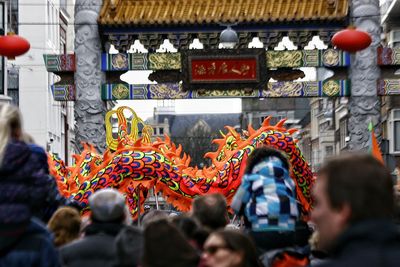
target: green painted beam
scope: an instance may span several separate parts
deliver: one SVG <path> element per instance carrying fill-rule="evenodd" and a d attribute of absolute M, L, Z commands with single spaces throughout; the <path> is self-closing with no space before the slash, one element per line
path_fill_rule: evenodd
<path fill-rule="evenodd" d="M 60 55 L 54 54 L 43 54 L 43 56 L 46 68 L 48 72 L 75 72 L 76 68 L 75 63 L 75 54 L 71 54 L 63 55 L 65 54 Z"/>
<path fill-rule="evenodd" d="M 328 80 L 326 81 L 302 82 L 284 82 L 268 83 L 267 87 L 261 90 L 248 89 L 210 90 L 201 89 L 189 91 L 183 91 L 180 84 L 175 83 L 169 84 L 159 84 L 131 85 L 122 83 L 116 84 L 103 84 L 101 89 L 102 91 L 102 99 L 106 101 L 109 100 L 148 99 L 187 99 L 210 98 L 261 98 L 265 97 L 276 98 L 299 97 L 329 97 L 333 96 L 337 97 L 350 95 L 350 85 L 348 80 Z"/>
<path fill-rule="evenodd" d="M 268 68 L 278 68 L 317 67 L 345 67 L 350 66 L 350 55 L 347 53 L 339 50 L 331 49 L 325 50 L 302 50 L 280 51 L 266 51 L 267 65 Z M 101 65 L 102 71 L 117 71 L 140 70 L 181 70 L 181 57 L 180 53 L 152 53 L 148 54 L 135 53 L 106 54 L 105 52 L 102 56 Z"/>

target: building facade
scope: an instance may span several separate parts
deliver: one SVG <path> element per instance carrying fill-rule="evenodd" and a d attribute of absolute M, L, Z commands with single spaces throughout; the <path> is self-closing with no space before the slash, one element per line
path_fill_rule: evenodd
<path fill-rule="evenodd" d="M 392 170 L 396 167 L 400 169 L 400 96 L 392 96 L 390 97 L 386 96 L 382 98 L 382 118 L 383 124 L 382 147 L 385 159 Z M 383 31 L 382 38 L 382 43 L 392 48 L 400 48 L 400 0 L 381 0 L 381 15 L 382 13 L 381 22 Z M 400 70 L 393 70 L 396 79 L 400 74 Z"/>
<path fill-rule="evenodd" d="M 30 42 L 32 48 L 25 54 L 17 58 L 15 62 L 7 65 L 18 71 L 18 92 L 12 95 L 18 97 L 18 102 L 24 121 L 24 130 L 32 136 L 36 143 L 46 148 L 47 151 L 57 154 L 67 162 L 71 160 L 71 156 L 74 152 L 72 144 L 74 139 L 73 132 L 74 123 L 73 110 L 73 102 L 57 102 L 53 100 L 51 85 L 58 81 L 59 77 L 46 71 L 42 54 L 60 54 L 73 52 L 73 43 L 74 39 L 73 30 L 74 8 L 74 0 L 42 0 L 34 2 L 27 0 L 18 0 L 18 33 Z"/>
<path fill-rule="evenodd" d="M 349 132 L 349 103 L 348 98 L 343 97 L 341 98 L 332 99 L 330 104 L 327 104 L 328 99 L 313 99 L 310 104 L 311 108 L 311 135 L 313 156 L 311 162 L 314 170 L 318 168 L 320 164 L 326 157 L 330 155 L 332 150 L 330 147 L 333 142 L 333 154 L 337 155 L 349 149 L 348 143 L 350 139 Z M 382 96 L 381 103 L 381 130 L 380 145 L 383 157 L 389 169 L 393 172 L 400 166 L 400 96 Z M 383 31 L 381 38 L 381 45 L 393 48 L 400 47 L 400 22 L 398 19 L 400 16 L 400 0 L 380 0 L 381 15 L 381 24 Z M 390 71 L 394 71 L 395 76 L 400 74 L 400 71 L 388 69 L 390 68 L 381 67 L 382 75 L 387 75 Z M 327 128 L 323 126 L 328 120 L 332 126 Z M 321 76 L 326 75 L 326 70 L 321 71 L 323 72 L 316 74 Z"/>
<path fill-rule="evenodd" d="M 8 71 L 7 62 L 7 58 L 0 56 L 0 103 L 10 103 L 12 99 L 8 96 L 7 91 L 7 81 L 8 83 L 7 75 Z M 5 0 L 0 0 L 0 35 L 3 35 L 10 31 L 12 26 L 9 22 L 9 18 L 10 2 Z M 16 3 L 12 2 L 11 10 L 15 9 L 15 4 Z"/>

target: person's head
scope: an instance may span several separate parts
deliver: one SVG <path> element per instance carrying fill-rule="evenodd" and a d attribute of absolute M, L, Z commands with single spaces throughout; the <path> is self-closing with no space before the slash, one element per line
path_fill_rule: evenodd
<path fill-rule="evenodd" d="M 22 121 L 20 113 L 17 107 L 7 104 L 0 104 L 0 161 L 1 163 L 4 156 L 5 147 L 11 138 L 20 139 L 22 132 Z"/>
<path fill-rule="evenodd" d="M 69 243 L 74 240 L 78 238 L 80 233 L 81 219 L 79 212 L 75 208 L 67 207 L 61 207 L 53 214 L 48 223 L 48 227 L 50 231 L 54 234 L 54 244 L 58 247 Z"/>
<path fill-rule="evenodd" d="M 281 161 L 282 165 L 282 167 L 286 169 L 288 171 L 290 167 L 289 162 L 286 156 L 284 155 L 279 151 L 271 147 L 263 146 L 263 147 L 256 148 L 249 156 L 246 165 L 245 173 L 248 174 L 252 173 L 253 169 L 256 165 L 264 160 L 269 157 L 273 157 L 277 158 Z"/>
<path fill-rule="evenodd" d="M 311 219 L 315 223 L 320 236 L 320 245 L 322 249 L 328 249 L 342 232 L 348 227 L 356 223 L 372 219 L 389 219 L 393 216 L 394 210 L 394 197 L 392 181 L 390 173 L 383 164 L 368 154 L 356 154 L 352 153 L 329 160 L 319 171 L 317 180 L 313 190 L 314 204 L 314 208 L 312 212 Z"/>
<path fill-rule="evenodd" d="M 117 258 L 117 262 L 116 266 L 131 267 L 140 266 L 141 260 L 143 256 L 143 246 L 144 240 L 142 231 L 138 228 L 131 226 L 127 225 L 120 231 L 115 240 L 116 253 Z"/>
<path fill-rule="evenodd" d="M 195 233 L 199 228 L 199 226 L 197 222 L 192 218 L 185 214 L 181 214 L 173 217 L 169 217 L 169 221 L 173 224 L 189 239 L 193 238 L 193 237 Z"/>
<path fill-rule="evenodd" d="M 150 210 L 150 211 L 143 215 L 143 216 L 141 219 L 141 224 L 142 228 L 146 228 L 149 224 L 155 221 L 168 218 L 168 214 L 164 211 L 160 210 Z"/>
<path fill-rule="evenodd" d="M 202 226 L 206 227 L 212 230 L 214 230 L 225 227 L 228 222 L 227 207 L 226 199 L 223 195 L 219 194 L 208 194 L 210 195 L 205 195 L 195 198 L 192 205 L 192 216 L 200 222 Z"/>
<path fill-rule="evenodd" d="M 209 234 L 209 232 L 202 228 L 196 220 L 186 214 L 181 214 L 175 216 L 171 218 L 171 217 L 168 218 L 185 236 L 189 241 L 195 248 L 202 249 L 203 245 Z"/>
<path fill-rule="evenodd" d="M 200 259 L 195 248 L 191 246 L 189 242 L 179 230 L 171 223 L 166 219 L 161 219 L 152 222 L 144 229 L 144 248 L 143 267 L 162 267 L 166 266 L 183 267 L 197 267 Z"/>
<path fill-rule="evenodd" d="M 261 266 L 258 260 L 257 252 L 255 246 L 247 236 L 240 232 L 235 230 L 229 230 L 225 229 L 223 230 L 219 230 L 212 233 L 205 242 L 202 257 L 206 267 L 254 267 Z"/>
<path fill-rule="evenodd" d="M 91 220 L 96 223 L 123 223 L 126 215 L 125 201 L 125 197 L 115 189 L 110 188 L 106 188 L 97 191 L 89 197 L 89 205 L 91 209 Z"/>

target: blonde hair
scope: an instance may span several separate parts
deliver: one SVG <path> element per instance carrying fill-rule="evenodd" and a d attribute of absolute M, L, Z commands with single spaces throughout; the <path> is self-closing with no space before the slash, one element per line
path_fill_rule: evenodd
<path fill-rule="evenodd" d="M 308 241 L 308 242 L 310 246 L 311 250 L 319 250 L 319 242 L 320 244 L 319 239 L 320 239 L 318 230 L 317 230 L 313 232 Z"/>
<path fill-rule="evenodd" d="M 13 135 L 17 133 L 18 130 L 21 130 L 22 126 L 22 122 L 20 113 L 18 108 L 12 105 L 8 104 L 0 104 L 0 166 L 3 161 L 5 150 L 7 144 L 10 140 Z"/>
<path fill-rule="evenodd" d="M 75 208 L 67 207 L 61 207 L 55 212 L 51 218 L 48 223 L 48 227 L 50 231 L 54 233 L 54 244 L 58 247 L 69 243 L 79 237 L 81 224 L 82 222 L 79 212 Z"/>

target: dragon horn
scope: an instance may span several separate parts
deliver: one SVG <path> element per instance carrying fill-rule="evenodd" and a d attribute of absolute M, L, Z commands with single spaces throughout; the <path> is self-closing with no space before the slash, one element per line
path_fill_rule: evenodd
<path fill-rule="evenodd" d="M 294 128 L 290 128 L 292 129 L 288 129 L 287 132 L 292 135 L 294 133 L 298 132 L 298 129 Z"/>
<path fill-rule="evenodd" d="M 82 142 L 83 147 L 83 151 L 84 149 L 85 151 L 89 149 L 88 144 L 86 142 Z"/>
<path fill-rule="evenodd" d="M 171 143 L 171 149 L 175 154 L 176 152 L 176 147 L 175 143 Z"/>
<path fill-rule="evenodd" d="M 184 165 L 189 166 L 190 162 L 191 162 L 191 158 L 189 154 L 188 157 L 185 163 L 187 163 Z"/>
<path fill-rule="evenodd" d="M 183 145 L 179 144 L 177 149 L 176 152 L 177 156 L 181 156 L 180 155 L 182 151 L 182 146 Z"/>
<path fill-rule="evenodd" d="M 225 139 L 213 139 L 212 142 L 214 144 L 220 145 L 218 146 L 224 145 L 225 141 Z"/>
<path fill-rule="evenodd" d="M 169 145 L 171 141 L 169 136 L 166 134 L 164 134 L 165 140 L 165 142 Z"/>
<path fill-rule="evenodd" d="M 265 118 L 262 124 L 262 126 L 270 126 L 270 124 L 271 116 L 269 116 Z"/>
<path fill-rule="evenodd" d="M 222 131 L 221 129 L 220 131 L 219 131 L 223 138 L 224 137 L 225 139 L 226 136 Z"/>
<path fill-rule="evenodd" d="M 204 156 L 204 158 L 209 158 L 213 160 L 214 159 L 218 156 L 218 152 L 207 152 Z"/>
<path fill-rule="evenodd" d="M 241 137 L 240 136 L 233 127 L 229 126 L 225 126 L 225 127 L 232 135 L 234 137 L 237 139 Z"/>
<path fill-rule="evenodd" d="M 253 135 L 256 131 L 255 130 L 252 126 L 253 125 L 249 124 L 248 127 L 249 136 Z"/>
<path fill-rule="evenodd" d="M 285 118 L 283 119 L 282 119 L 274 126 L 281 128 L 282 128 L 287 119 Z"/>

